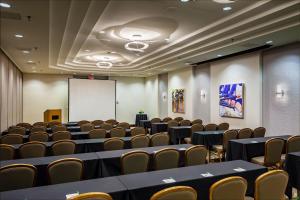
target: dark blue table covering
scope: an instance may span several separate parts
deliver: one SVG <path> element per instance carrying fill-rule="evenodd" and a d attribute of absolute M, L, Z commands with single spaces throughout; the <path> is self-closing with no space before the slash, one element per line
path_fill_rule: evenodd
<path fill-rule="evenodd" d="M 140 122 L 140 120 L 147 120 L 148 119 L 147 114 L 136 114 L 135 126 L 139 126 Z"/>
<path fill-rule="evenodd" d="M 285 159 L 286 165 L 285 163 L 285 168 L 289 175 L 289 184 L 293 187 L 298 189 L 299 191 L 300 189 L 300 152 L 294 152 L 292 153 L 288 153 L 286 156 L 286 161 Z"/>
<path fill-rule="evenodd" d="M 151 128 L 151 121 L 149 120 L 140 120 L 139 125 L 139 127 L 142 127 L 146 129 L 147 128 Z"/>
<path fill-rule="evenodd" d="M 192 144 L 197 145 L 204 145 L 208 148 L 209 148 L 214 145 L 221 145 L 223 142 L 223 135 L 225 131 L 221 130 L 219 131 L 201 131 L 192 133 Z"/>
<path fill-rule="evenodd" d="M 162 122 L 158 123 L 152 123 L 151 126 L 151 134 L 153 134 L 163 132 L 167 132 L 168 130 L 168 123 Z"/>
<path fill-rule="evenodd" d="M 191 126 L 176 126 L 178 127 L 173 127 L 169 128 L 168 132 L 170 137 L 171 143 L 174 144 L 179 144 L 181 140 L 187 137 L 190 137 L 191 135 Z"/>

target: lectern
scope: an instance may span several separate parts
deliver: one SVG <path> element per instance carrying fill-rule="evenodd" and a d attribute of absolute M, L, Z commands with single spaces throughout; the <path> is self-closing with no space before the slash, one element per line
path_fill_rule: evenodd
<path fill-rule="evenodd" d="M 44 122 L 48 122 L 55 121 L 62 122 L 61 111 L 61 109 L 49 109 L 45 111 L 44 114 Z"/>

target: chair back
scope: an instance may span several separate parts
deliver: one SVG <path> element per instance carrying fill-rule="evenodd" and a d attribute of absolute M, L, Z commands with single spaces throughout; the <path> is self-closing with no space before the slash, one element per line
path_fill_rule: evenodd
<path fill-rule="evenodd" d="M 40 126 L 47 127 L 48 123 L 46 122 L 36 122 L 31 126 Z"/>
<path fill-rule="evenodd" d="M 264 165 L 267 167 L 275 166 L 281 162 L 281 157 L 282 153 L 285 143 L 286 142 L 282 139 L 278 138 L 274 138 L 267 140 L 265 144 L 265 148 Z"/>
<path fill-rule="evenodd" d="M 136 127 L 132 129 L 131 132 L 131 136 L 141 135 L 145 135 L 146 133 L 145 129 L 142 127 Z"/>
<path fill-rule="evenodd" d="M 26 128 L 17 126 L 15 126 L 13 127 L 8 130 L 8 134 L 14 134 L 25 135 L 26 133 Z"/>
<path fill-rule="evenodd" d="M 67 200 L 113 200 L 113 199 L 109 194 L 101 192 L 91 192 L 87 193 L 84 193 L 77 195 L 73 197 L 67 198 Z"/>
<path fill-rule="evenodd" d="M 118 124 L 117 127 L 120 127 L 124 129 L 129 129 L 130 128 L 130 124 L 126 122 L 122 122 Z"/>
<path fill-rule="evenodd" d="M 300 135 L 294 135 L 296 136 L 292 136 L 288 138 L 286 146 L 286 153 L 295 152 L 296 152 L 300 151 Z"/>
<path fill-rule="evenodd" d="M 53 141 L 64 140 L 69 140 L 71 139 L 71 135 L 69 131 L 59 131 L 52 134 L 52 139 Z"/>
<path fill-rule="evenodd" d="M 23 164 L 11 164 L 13 165 L 8 165 L 0 168 L 0 192 L 4 191 L 20 189 L 27 188 L 34 186 L 37 170 L 33 165 Z"/>
<path fill-rule="evenodd" d="M 113 127 L 113 125 L 108 123 L 104 123 L 100 125 L 101 128 L 107 130 L 111 130 Z"/>
<path fill-rule="evenodd" d="M 203 122 L 201 119 L 196 119 L 191 122 L 193 124 L 191 125 L 197 124 L 201 124 L 202 126 Z"/>
<path fill-rule="evenodd" d="M 254 138 L 261 137 L 265 137 L 266 129 L 263 127 L 257 127 L 259 128 L 255 128 L 253 131 L 253 136 Z"/>
<path fill-rule="evenodd" d="M 223 139 L 223 150 L 226 151 L 228 146 L 229 140 L 232 140 L 237 139 L 238 134 L 237 130 L 228 130 L 224 132 Z"/>
<path fill-rule="evenodd" d="M 158 192 L 153 195 L 152 196 L 150 200 L 197 200 L 197 191 L 191 187 L 187 186 L 175 186 L 173 187 L 167 188 L 162 190 Z"/>
<path fill-rule="evenodd" d="M 23 142 L 23 136 L 18 134 L 9 134 L 2 136 L 0 139 L 0 143 L 3 144 L 22 144 Z"/>
<path fill-rule="evenodd" d="M 165 169 L 176 168 L 178 167 L 180 154 L 178 150 L 176 149 L 169 148 L 165 148 L 156 152 L 154 155 L 154 162 L 155 170 L 161 170 Z"/>
<path fill-rule="evenodd" d="M 180 120 L 180 125 L 183 126 L 190 126 L 191 125 L 191 121 L 189 120 L 182 120 L 181 122 Z"/>
<path fill-rule="evenodd" d="M 204 130 L 204 126 L 200 124 L 193 124 L 191 127 L 191 133 L 198 132 L 199 131 L 203 131 Z"/>
<path fill-rule="evenodd" d="M 13 159 L 15 154 L 15 150 L 13 146 L 5 144 L 0 144 L 0 161 L 7 160 L 11 160 Z"/>
<path fill-rule="evenodd" d="M 41 142 L 33 141 L 34 142 L 29 142 L 22 144 L 19 148 L 20 157 L 23 158 L 29 158 L 40 157 L 44 157 L 46 153 L 46 146 L 45 144 Z"/>
<path fill-rule="evenodd" d="M 48 142 L 49 137 L 48 134 L 49 133 L 43 132 L 34 132 L 36 133 L 31 133 L 29 136 L 29 141 L 35 141 L 44 142 Z"/>
<path fill-rule="evenodd" d="M 185 119 L 182 117 L 175 117 L 174 120 L 178 122 L 182 121 L 183 120 Z"/>
<path fill-rule="evenodd" d="M 175 127 L 179 125 L 178 121 L 174 120 L 171 120 L 167 122 L 168 124 L 168 128 Z"/>
<path fill-rule="evenodd" d="M 254 193 L 255 200 L 270 200 L 274 199 L 279 200 L 285 200 L 285 193 L 288 182 L 289 177 L 288 175 L 285 171 L 281 170 L 272 170 L 261 175 L 256 179 L 255 184 L 255 195 Z"/>
<path fill-rule="evenodd" d="M 114 119 L 109 119 L 104 122 L 112 125 L 116 125 L 119 123 Z"/>
<path fill-rule="evenodd" d="M 66 126 L 60 125 L 53 125 L 51 129 L 52 129 L 52 132 L 64 131 L 68 131 L 67 130 Z"/>
<path fill-rule="evenodd" d="M 24 123 L 18 123 L 16 126 L 20 127 L 24 127 L 26 129 L 31 129 L 32 125 L 28 123 L 26 123 L 22 122 Z"/>
<path fill-rule="evenodd" d="M 229 128 L 229 123 L 220 123 L 218 126 L 218 130 L 228 130 Z"/>
<path fill-rule="evenodd" d="M 162 121 L 163 122 L 168 122 L 173 119 L 169 117 L 165 117 Z"/>
<path fill-rule="evenodd" d="M 160 123 L 161 121 L 161 119 L 159 118 L 153 118 L 149 121 L 152 123 Z"/>
<path fill-rule="evenodd" d="M 242 128 L 244 129 L 240 129 L 238 132 L 238 139 L 242 139 L 251 138 L 252 134 L 252 130 L 249 128 Z"/>
<path fill-rule="evenodd" d="M 89 138 L 92 139 L 102 138 L 106 138 L 106 130 L 104 129 L 96 129 L 89 131 Z"/>
<path fill-rule="evenodd" d="M 82 177 L 83 173 L 83 163 L 80 159 L 72 158 L 67 158 L 63 159 L 57 160 L 49 164 L 47 168 L 49 180 L 50 184 L 56 184 L 69 182 L 80 181 Z"/>
<path fill-rule="evenodd" d="M 205 125 L 204 129 L 206 130 L 204 131 L 216 131 L 218 127 L 216 124 L 209 124 Z"/>
<path fill-rule="evenodd" d="M 78 122 L 77 125 L 80 126 L 84 124 L 91 123 L 87 120 L 82 120 Z"/>
<path fill-rule="evenodd" d="M 104 150 L 108 151 L 115 150 L 120 150 L 124 148 L 124 141 L 122 139 L 118 138 L 111 138 L 107 140 L 106 140 L 103 145 L 104 149 Z"/>
<path fill-rule="evenodd" d="M 82 132 L 86 132 L 90 131 L 94 129 L 94 125 L 90 123 L 84 123 L 86 124 L 82 124 L 80 127 L 80 128 Z"/>
<path fill-rule="evenodd" d="M 102 120 L 95 120 L 91 122 L 94 126 L 99 126 L 105 122 Z"/>
<path fill-rule="evenodd" d="M 146 172 L 148 169 L 150 157 L 148 153 L 143 151 L 132 151 L 122 155 L 121 160 L 122 175 L 123 174 L 128 174 Z"/>
<path fill-rule="evenodd" d="M 111 129 L 110 134 L 111 137 L 125 137 L 126 136 L 126 132 L 123 128 L 119 127 Z"/>
<path fill-rule="evenodd" d="M 169 145 L 170 138 L 169 137 L 168 133 L 157 133 L 153 135 L 152 135 L 150 139 L 151 143 L 152 148 L 154 146 L 162 146 Z"/>
<path fill-rule="evenodd" d="M 30 131 L 31 133 L 40 132 L 46 132 L 46 126 L 33 126 Z"/>
<path fill-rule="evenodd" d="M 207 157 L 208 151 L 205 146 L 201 145 L 196 145 L 189 148 L 185 151 L 185 165 L 188 166 L 197 165 L 201 165 L 206 163 L 206 159 Z"/>
<path fill-rule="evenodd" d="M 149 137 L 146 135 L 137 135 L 131 138 L 131 148 L 140 148 L 149 147 L 150 141 Z"/>
<path fill-rule="evenodd" d="M 61 122 L 57 121 L 52 121 L 48 123 L 48 127 L 52 129 L 54 126 L 63 126 Z"/>
<path fill-rule="evenodd" d="M 232 176 L 234 177 L 228 177 L 216 182 L 211 186 L 209 191 L 210 193 L 210 200 L 221 200 L 228 199 L 233 200 L 235 199 L 244 200 L 245 198 L 246 193 L 247 189 L 247 180 L 241 177 L 237 176 Z"/>
<path fill-rule="evenodd" d="M 52 150 L 52 152 L 54 156 L 63 155 L 74 154 L 75 152 L 76 143 L 71 140 L 60 140 L 52 144 L 51 148 Z"/>

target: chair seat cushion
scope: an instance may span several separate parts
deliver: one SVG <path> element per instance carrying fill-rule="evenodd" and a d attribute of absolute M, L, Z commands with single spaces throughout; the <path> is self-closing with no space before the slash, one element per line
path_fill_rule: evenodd
<path fill-rule="evenodd" d="M 184 138 L 184 140 L 187 144 L 191 144 L 191 138 L 187 137 L 188 138 Z"/>
<path fill-rule="evenodd" d="M 264 165 L 264 156 L 259 156 L 261 157 L 255 157 L 251 159 L 251 162 L 254 163 L 261 165 Z"/>
<path fill-rule="evenodd" d="M 221 145 L 213 145 L 213 150 L 220 152 L 224 151 L 223 150 L 223 146 Z"/>

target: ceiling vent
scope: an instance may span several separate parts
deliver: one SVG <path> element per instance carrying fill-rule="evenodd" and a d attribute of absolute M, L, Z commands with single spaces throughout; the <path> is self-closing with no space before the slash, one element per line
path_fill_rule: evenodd
<path fill-rule="evenodd" d="M 0 18 L 0 19 L 4 19 L 17 20 L 21 20 L 22 18 L 20 14 L 19 13 L 13 12 L 1 11 Z"/>

